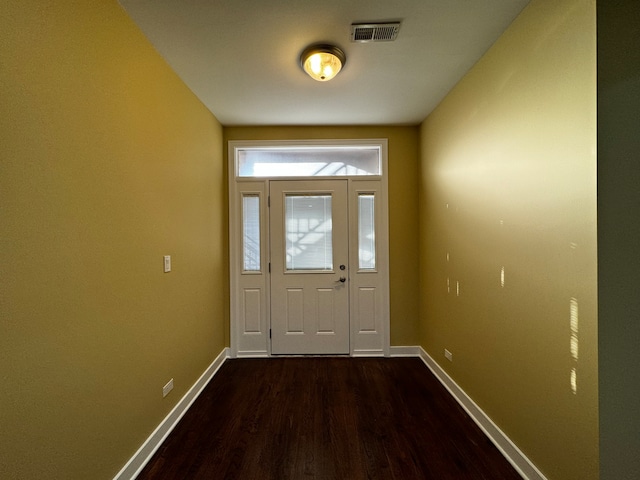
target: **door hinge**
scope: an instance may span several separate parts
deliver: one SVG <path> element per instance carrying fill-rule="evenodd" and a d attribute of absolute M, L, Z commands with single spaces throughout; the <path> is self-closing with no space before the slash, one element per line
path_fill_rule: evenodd
<path fill-rule="evenodd" d="M 271 264 L 269 261 L 268 266 L 268 272 L 271 273 Z"/>
<path fill-rule="evenodd" d="M 267 205 L 269 209 L 270 207 L 270 194 L 267 198 Z"/>
<path fill-rule="evenodd" d="M 272 336 L 272 332 L 270 328 L 269 330 L 269 337 L 271 340 Z"/>

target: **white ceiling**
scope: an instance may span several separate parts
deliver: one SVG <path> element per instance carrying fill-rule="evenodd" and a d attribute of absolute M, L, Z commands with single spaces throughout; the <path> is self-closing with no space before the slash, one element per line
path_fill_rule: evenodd
<path fill-rule="evenodd" d="M 208 0 L 119 0 L 124 8 L 180 77 L 225 126 L 258 125 L 407 125 L 420 123 L 504 31 L 530 0 Z M 317 82 L 306 75 L 299 66 L 299 55 L 306 46 L 319 42 L 333 43 L 345 51 L 347 60 L 342 72 L 330 82 Z M 399 21 L 403 22 L 395 42 L 368 43 L 350 43 L 350 27 L 352 23 Z"/>

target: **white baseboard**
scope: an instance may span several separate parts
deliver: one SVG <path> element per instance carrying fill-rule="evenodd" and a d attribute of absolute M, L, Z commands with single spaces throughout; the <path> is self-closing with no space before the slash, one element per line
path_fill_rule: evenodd
<path fill-rule="evenodd" d="M 384 357 L 384 351 L 379 349 L 374 350 L 358 349 L 360 350 L 355 350 L 351 353 L 351 357 Z"/>
<path fill-rule="evenodd" d="M 236 357 L 231 356 L 230 358 L 268 358 L 269 356 L 268 352 L 264 351 L 238 351 L 235 356 Z"/>
<path fill-rule="evenodd" d="M 412 349 L 417 348 L 418 355 L 432 372 L 489 438 L 504 456 L 520 474 L 526 480 L 548 480 L 525 455 L 491 419 L 455 382 L 429 355 L 422 347 L 391 347 L 395 348 L 405 348 Z"/>
<path fill-rule="evenodd" d="M 422 347 L 416 346 L 390 346 L 390 357 L 420 357 L 420 348 Z"/>
<path fill-rule="evenodd" d="M 128 480 L 135 479 L 140 472 L 151 458 L 177 424 L 211 379 L 229 356 L 229 348 L 224 348 L 211 364 L 171 411 L 163 420 L 121 470 L 114 478 L 114 480 Z"/>

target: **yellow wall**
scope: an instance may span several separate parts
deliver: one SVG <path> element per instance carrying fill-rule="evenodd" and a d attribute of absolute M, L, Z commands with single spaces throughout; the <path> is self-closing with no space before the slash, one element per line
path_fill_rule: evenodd
<path fill-rule="evenodd" d="M 340 127 L 229 127 L 224 129 L 225 151 L 226 155 L 227 142 L 233 140 L 278 140 L 388 138 L 388 158 L 390 253 L 390 313 L 391 345 L 415 345 L 417 341 L 418 293 L 417 240 L 417 199 L 418 131 L 417 127 Z"/>
<path fill-rule="evenodd" d="M 91 479 L 112 478 L 223 348 L 227 303 L 222 295 L 227 279 L 224 224 L 225 205 L 221 125 L 191 93 L 153 49 L 115 0 L 79 2 L 4 0 L 0 12 L 0 209 L 2 232 L 0 239 L 0 379 L 0 479 Z M 172 254 L 174 271 L 164 274 L 162 256 Z M 163 400 L 162 386 L 172 377 L 176 388 Z"/>
<path fill-rule="evenodd" d="M 596 95 L 595 0 L 533 0 L 506 32 L 425 121 L 421 128 L 420 236 L 422 297 L 420 323 L 421 343 L 428 352 L 550 479 L 598 479 L 596 200 Z M 577 373 L 576 393 L 571 390 L 571 370 Z M 444 358 L 445 347 L 453 353 L 453 363 Z M 577 353 L 571 351 L 572 333 L 577 339 Z"/>

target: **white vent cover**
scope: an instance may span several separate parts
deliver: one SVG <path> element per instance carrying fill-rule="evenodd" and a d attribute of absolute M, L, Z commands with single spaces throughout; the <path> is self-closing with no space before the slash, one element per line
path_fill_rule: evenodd
<path fill-rule="evenodd" d="M 394 41 L 397 37 L 400 26 L 400 22 L 396 22 L 392 23 L 362 24 L 351 24 L 351 42 L 359 42 L 357 43 L 371 42 Z"/>

